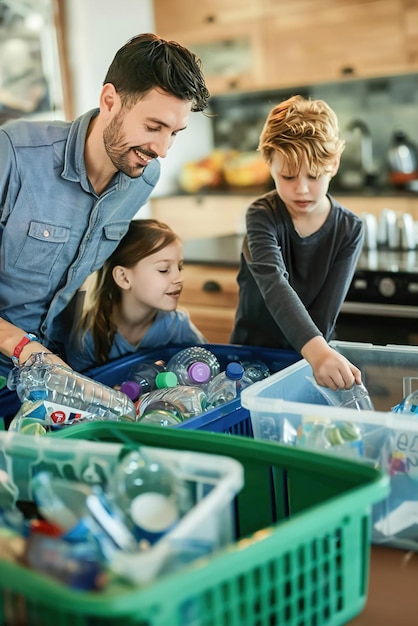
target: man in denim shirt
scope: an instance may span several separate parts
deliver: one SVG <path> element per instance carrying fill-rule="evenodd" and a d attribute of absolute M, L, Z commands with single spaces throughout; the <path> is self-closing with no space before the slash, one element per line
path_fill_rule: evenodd
<path fill-rule="evenodd" d="M 35 122 L 20 120 L 7 123 L 0 127 L 0 373 L 5 374 L 13 364 L 24 363 L 32 353 L 48 350 L 65 360 L 65 343 L 68 336 L 68 320 L 75 294 L 87 277 L 101 266 L 127 231 L 131 220 L 146 201 L 159 179 L 160 169 L 157 157 L 165 157 L 177 133 L 186 128 L 190 111 L 203 111 L 207 105 L 209 96 L 200 67 L 200 62 L 193 53 L 174 42 L 167 42 L 152 34 L 136 36 L 119 50 L 108 70 L 100 96 L 100 108 L 88 112 L 72 122 Z"/>

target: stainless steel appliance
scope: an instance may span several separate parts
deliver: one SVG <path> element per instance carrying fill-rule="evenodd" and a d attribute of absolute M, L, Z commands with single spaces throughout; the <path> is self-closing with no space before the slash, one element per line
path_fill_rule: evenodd
<path fill-rule="evenodd" d="M 391 344 L 418 345 L 418 250 L 377 250 L 363 251 L 348 293 L 337 321 L 334 337 L 340 340 L 358 341 L 382 345 Z"/>

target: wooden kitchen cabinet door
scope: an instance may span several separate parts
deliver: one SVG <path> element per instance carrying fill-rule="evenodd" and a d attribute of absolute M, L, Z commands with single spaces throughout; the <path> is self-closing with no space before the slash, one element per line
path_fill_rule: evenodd
<path fill-rule="evenodd" d="M 238 285 L 236 281 L 238 267 L 219 267 L 211 265 L 203 265 L 186 263 L 184 270 L 184 285 L 180 301 L 180 307 L 187 310 L 192 320 L 210 343 L 228 343 L 233 327 L 238 300 Z"/>
<path fill-rule="evenodd" d="M 271 88 L 278 85 L 301 85 L 338 80 L 345 76 L 357 78 L 393 74 L 408 71 L 408 58 L 405 40 L 404 0 L 294 0 L 290 3 L 280 3 L 274 0 L 270 0 L 270 14 L 265 23 L 265 60 Z"/>
<path fill-rule="evenodd" d="M 230 26 L 244 20 L 252 22 L 263 14 L 263 7 L 265 0 L 254 2 L 239 0 L 206 0 L 202 3 L 194 0 L 154 0 L 153 5 L 156 28 L 159 35 L 166 38 L 172 38 L 174 32 L 186 36 L 194 31 L 199 31 L 202 35 L 205 31 L 216 36 L 217 29 L 223 26 Z"/>
<path fill-rule="evenodd" d="M 154 14 L 157 33 L 164 38 L 173 39 L 190 49 L 201 59 L 206 82 L 212 96 L 230 91 L 247 91 L 262 88 L 264 84 L 263 33 L 262 28 L 263 2 L 243 2 L 239 0 L 207 0 L 199 4 L 193 0 L 154 0 Z"/>

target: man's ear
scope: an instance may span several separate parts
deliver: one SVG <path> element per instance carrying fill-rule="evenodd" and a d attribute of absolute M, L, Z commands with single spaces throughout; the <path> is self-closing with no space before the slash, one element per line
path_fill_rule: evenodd
<path fill-rule="evenodd" d="M 113 84 L 107 82 L 102 88 L 99 101 L 100 103 L 100 108 L 105 117 L 113 113 L 113 115 L 119 111 L 121 107 L 121 103 L 120 98 Z"/>
<path fill-rule="evenodd" d="M 125 267 L 118 265 L 113 268 L 112 272 L 112 276 L 115 283 L 120 289 L 126 290 L 130 288 L 131 284 Z"/>

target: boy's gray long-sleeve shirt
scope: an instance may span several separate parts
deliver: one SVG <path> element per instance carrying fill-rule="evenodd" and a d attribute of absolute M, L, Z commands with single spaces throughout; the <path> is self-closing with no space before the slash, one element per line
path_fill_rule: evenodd
<path fill-rule="evenodd" d="M 243 244 L 240 267 L 237 279 L 239 286 L 239 300 L 234 327 L 231 337 L 231 343 L 300 350 L 312 338 L 322 335 L 328 342 L 352 279 L 363 242 L 363 228 L 361 219 L 338 203 L 330 195 L 331 210 L 324 224 L 318 231 L 307 237 L 300 237 L 296 231 L 289 213 L 276 191 L 272 191 L 252 203 L 247 212 L 246 219 L 247 234 Z"/>

